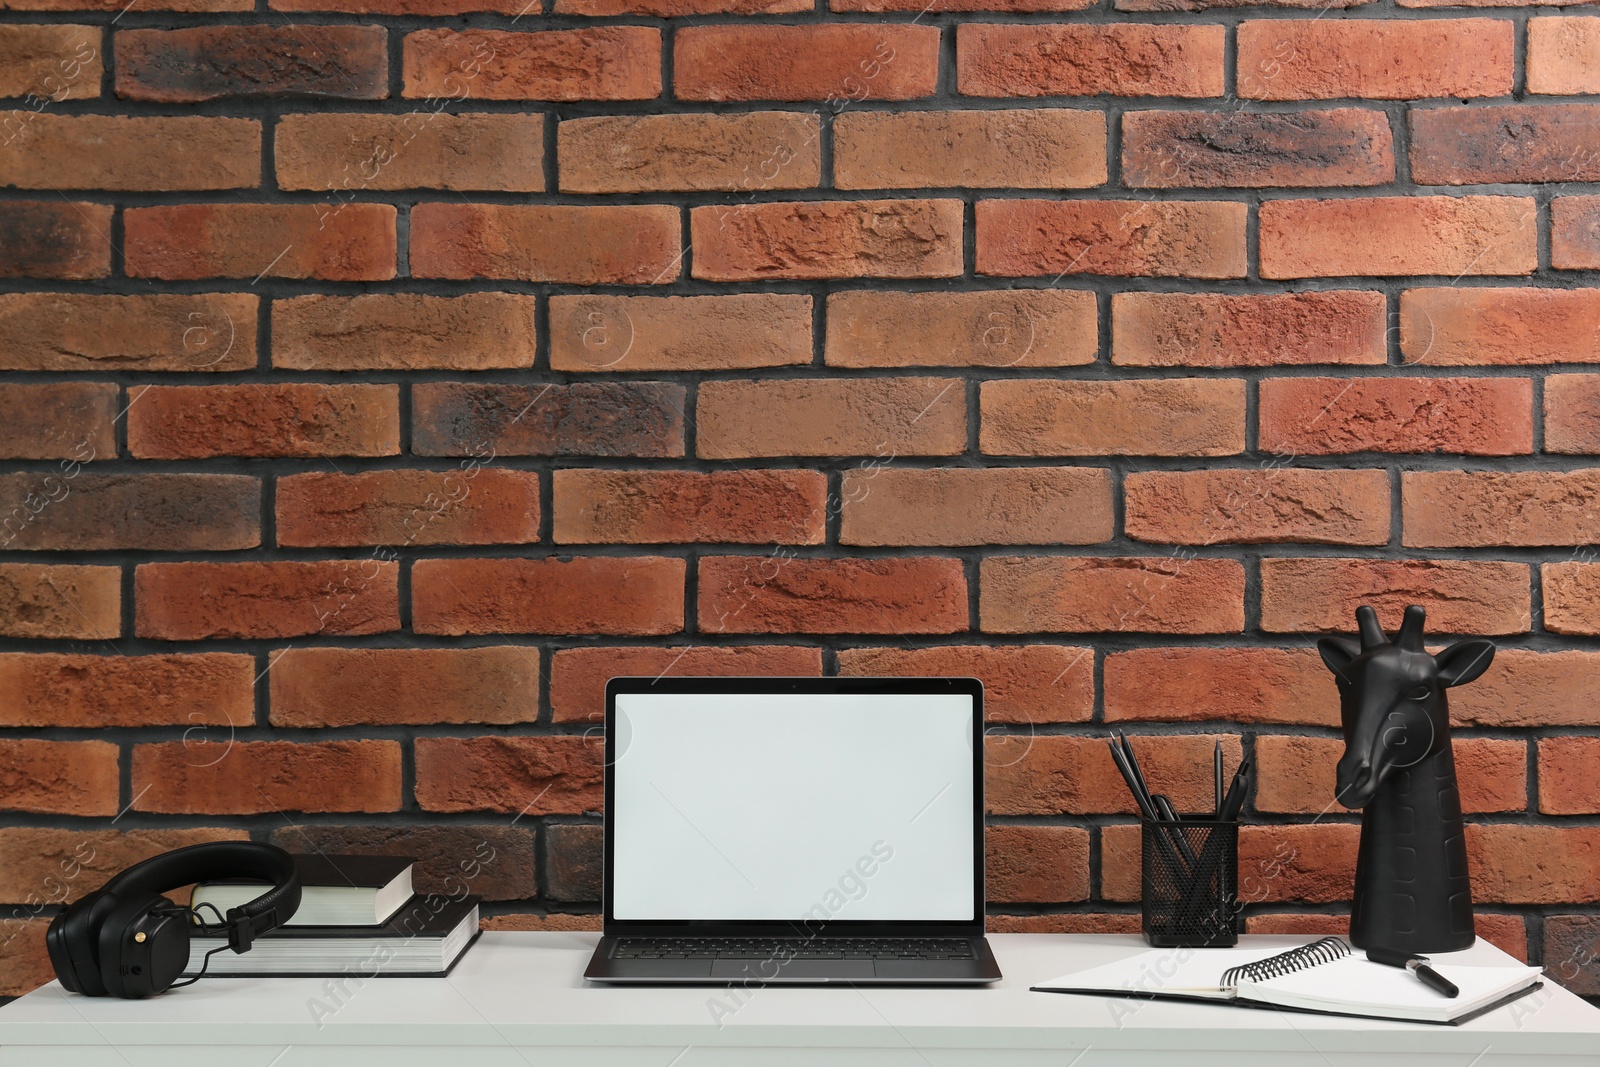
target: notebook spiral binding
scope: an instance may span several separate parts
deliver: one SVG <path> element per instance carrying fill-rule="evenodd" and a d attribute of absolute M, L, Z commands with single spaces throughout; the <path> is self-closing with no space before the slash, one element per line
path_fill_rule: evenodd
<path fill-rule="evenodd" d="M 1258 982 L 1317 966 L 1350 955 L 1352 950 L 1349 944 L 1337 937 L 1325 937 L 1319 940 L 1269 958 L 1229 969 L 1222 975 L 1221 984 L 1224 988 L 1236 988 L 1242 979 Z"/>

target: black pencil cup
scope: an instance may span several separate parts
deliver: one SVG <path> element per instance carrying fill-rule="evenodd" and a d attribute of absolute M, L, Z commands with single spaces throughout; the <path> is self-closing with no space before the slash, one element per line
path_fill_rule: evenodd
<path fill-rule="evenodd" d="M 1239 823 L 1208 820 L 1181 820 L 1174 822 L 1154 822 L 1142 821 L 1142 882 L 1141 891 L 1143 934 L 1150 945 L 1158 947 L 1225 947 L 1237 944 L 1239 911 L 1237 888 Z"/>

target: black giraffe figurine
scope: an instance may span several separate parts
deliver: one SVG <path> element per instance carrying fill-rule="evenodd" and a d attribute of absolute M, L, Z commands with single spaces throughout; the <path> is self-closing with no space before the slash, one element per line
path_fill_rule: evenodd
<path fill-rule="evenodd" d="M 1451 744 L 1446 689 L 1475 680 L 1491 664 L 1495 646 L 1487 639 L 1464 639 L 1431 656 L 1423 647 L 1424 608 L 1414 605 L 1407 607 L 1397 639 L 1390 643 L 1370 606 L 1356 608 L 1360 650 L 1341 638 L 1323 638 L 1317 643 L 1323 660 L 1335 675 L 1340 693 L 1345 750 L 1337 768 L 1337 802 L 1349 809 L 1364 808 L 1351 916 L 1350 941 L 1360 949 L 1376 945 L 1420 954 L 1468 948 L 1476 939 L 1464 831 Z"/>

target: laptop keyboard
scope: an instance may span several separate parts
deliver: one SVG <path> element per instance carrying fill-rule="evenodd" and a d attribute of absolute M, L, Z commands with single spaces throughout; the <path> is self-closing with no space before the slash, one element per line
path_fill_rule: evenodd
<path fill-rule="evenodd" d="M 975 958 L 971 941 L 958 938 L 664 938 L 623 937 L 616 939 L 611 959 L 871 959 L 880 960 L 917 959 L 942 960 Z"/>

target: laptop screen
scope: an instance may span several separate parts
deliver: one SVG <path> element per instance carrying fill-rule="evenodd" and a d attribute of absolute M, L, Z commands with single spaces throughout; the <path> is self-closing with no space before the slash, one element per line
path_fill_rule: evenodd
<path fill-rule="evenodd" d="M 982 739 L 976 692 L 736 692 L 714 683 L 704 691 L 616 692 L 609 791 L 610 917 L 616 920 L 971 922 L 978 914 L 975 738 Z"/>

